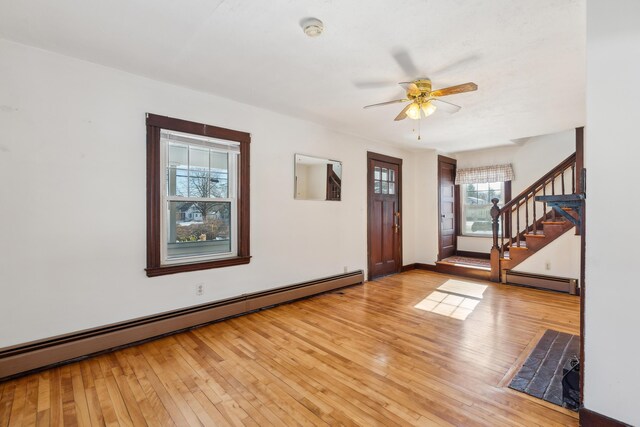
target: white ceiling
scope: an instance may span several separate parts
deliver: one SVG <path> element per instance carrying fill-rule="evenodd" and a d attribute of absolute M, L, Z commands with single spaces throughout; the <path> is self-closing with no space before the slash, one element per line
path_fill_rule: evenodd
<path fill-rule="evenodd" d="M 411 148 L 426 147 L 450 152 L 507 144 L 513 140 L 560 131 L 585 124 L 585 0 L 208 0 L 0 0 L 0 36 L 5 38 L 161 80 L 197 89 L 316 122 L 334 129 Z M 393 122 L 402 104 L 363 110 L 364 105 L 400 98 L 404 91 L 395 83 L 419 77 L 408 71 L 406 57 L 410 57 L 419 75 L 432 77 L 435 89 L 473 80 L 479 87 L 477 92 L 452 96 L 447 99 L 464 107 L 455 116 L 439 111 L 421 122 L 422 140 L 417 142 L 416 121 Z M 324 20 L 325 32 L 320 38 L 306 38 L 300 27 L 301 19 L 312 16 Z"/>

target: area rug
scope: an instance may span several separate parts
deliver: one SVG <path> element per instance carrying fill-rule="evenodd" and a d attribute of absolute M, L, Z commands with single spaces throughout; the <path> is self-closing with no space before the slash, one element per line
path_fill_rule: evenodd
<path fill-rule="evenodd" d="M 563 367 L 567 366 L 569 359 L 579 356 L 580 348 L 580 340 L 578 336 L 547 329 L 509 385 L 510 388 L 544 400 L 554 404 L 562 406 L 563 402 L 562 393 L 562 387 Z"/>
<path fill-rule="evenodd" d="M 488 259 L 477 258 L 458 256 L 452 256 L 442 260 L 442 262 L 446 262 L 446 263 L 463 265 L 481 268 L 490 269 L 490 260 Z"/>

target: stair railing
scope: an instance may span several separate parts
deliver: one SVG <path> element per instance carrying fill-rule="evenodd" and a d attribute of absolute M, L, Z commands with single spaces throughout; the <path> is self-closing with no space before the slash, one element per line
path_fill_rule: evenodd
<path fill-rule="evenodd" d="M 327 179 L 326 196 L 326 200 L 341 200 L 341 180 L 340 178 L 333 169 L 332 165 L 328 163 L 327 168 Z"/>
<path fill-rule="evenodd" d="M 501 207 L 498 206 L 499 199 L 492 199 L 493 206 L 490 211 L 492 220 L 493 245 L 491 251 L 491 280 L 499 281 L 500 274 L 500 259 L 505 257 L 505 253 L 514 247 L 519 248 L 525 247 L 524 236 L 529 233 L 536 235 L 540 226 L 543 221 L 556 221 L 555 209 L 547 210 L 546 203 L 536 202 L 535 197 L 539 195 L 563 195 L 576 193 L 576 153 L 573 153 L 550 171 Z"/>

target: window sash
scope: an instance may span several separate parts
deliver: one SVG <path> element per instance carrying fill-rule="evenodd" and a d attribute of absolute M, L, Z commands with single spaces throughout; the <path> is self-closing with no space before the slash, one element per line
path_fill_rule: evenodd
<path fill-rule="evenodd" d="M 170 141 L 185 145 L 192 145 L 202 147 L 221 152 L 229 152 L 240 153 L 240 145 L 238 142 L 225 140 L 209 137 L 162 129 L 161 132 L 161 141 Z"/>
<path fill-rule="evenodd" d="M 477 184 L 461 184 L 461 204 L 462 224 L 460 232 L 461 236 L 489 237 L 492 235 L 491 222 L 492 220 L 490 214 L 486 221 L 478 220 L 472 221 L 468 221 L 467 216 L 470 207 L 475 206 L 479 207 L 481 206 L 485 206 L 490 210 L 493 205 L 490 201 L 482 204 L 474 204 L 468 203 L 468 197 L 475 197 L 473 196 L 468 196 L 467 190 L 469 185 L 475 185 L 477 188 Z M 467 222 L 487 222 L 488 220 L 489 224 L 482 224 L 482 227 L 490 227 L 487 229 L 481 229 L 477 231 L 467 230 Z M 500 194 L 501 194 L 499 206 L 503 206 L 506 201 L 506 193 L 505 195 L 506 187 L 505 182 L 499 182 L 500 186 Z M 485 184 L 489 184 L 487 190 L 476 190 L 475 193 L 488 193 L 496 190 L 490 190 L 490 184 L 496 184 L 494 182 Z M 501 223 L 499 232 L 500 232 L 502 225 Z"/>
<path fill-rule="evenodd" d="M 160 227 L 160 265 L 167 265 L 199 262 L 234 257 L 238 255 L 238 218 L 237 201 L 239 185 L 239 175 L 238 171 L 239 159 L 239 144 L 215 139 L 171 131 L 162 130 L 161 131 L 160 146 L 160 175 L 159 179 L 161 200 Z M 185 203 L 194 202 L 225 202 L 230 203 L 230 225 L 229 235 L 231 246 L 229 252 L 205 254 L 170 258 L 168 254 L 168 230 L 170 211 L 169 202 L 181 202 Z M 169 181 L 167 175 L 170 143 L 175 143 L 177 133 L 181 139 L 179 144 L 188 147 L 192 145 L 209 149 L 216 152 L 228 153 L 228 169 L 227 198 L 208 197 L 168 196 Z M 230 147 L 237 146 L 238 151 L 221 149 L 217 141 L 221 141 Z M 215 141 L 213 146 L 208 145 L 209 141 Z M 187 139 L 193 139 L 193 141 L 186 142 Z"/>

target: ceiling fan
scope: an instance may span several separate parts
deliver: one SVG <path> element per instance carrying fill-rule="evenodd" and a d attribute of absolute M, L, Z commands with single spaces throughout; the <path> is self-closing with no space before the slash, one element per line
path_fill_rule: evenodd
<path fill-rule="evenodd" d="M 398 103 L 410 102 L 398 115 L 394 121 L 402 120 L 408 117 L 415 120 L 429 116 L 439 108 L 452 114 L 458 112 L 462 107 L 441 99 L 441 97 L 473 91 L 477 90 L 477 85 L 471 82 L 432 91 L 432 84 L 430 78 L 419 78 L 410 82 L 403 82 L 399 83 L 406 91 L 406 98 L 364 106 L 365 109 L 380 106 Z"/>

